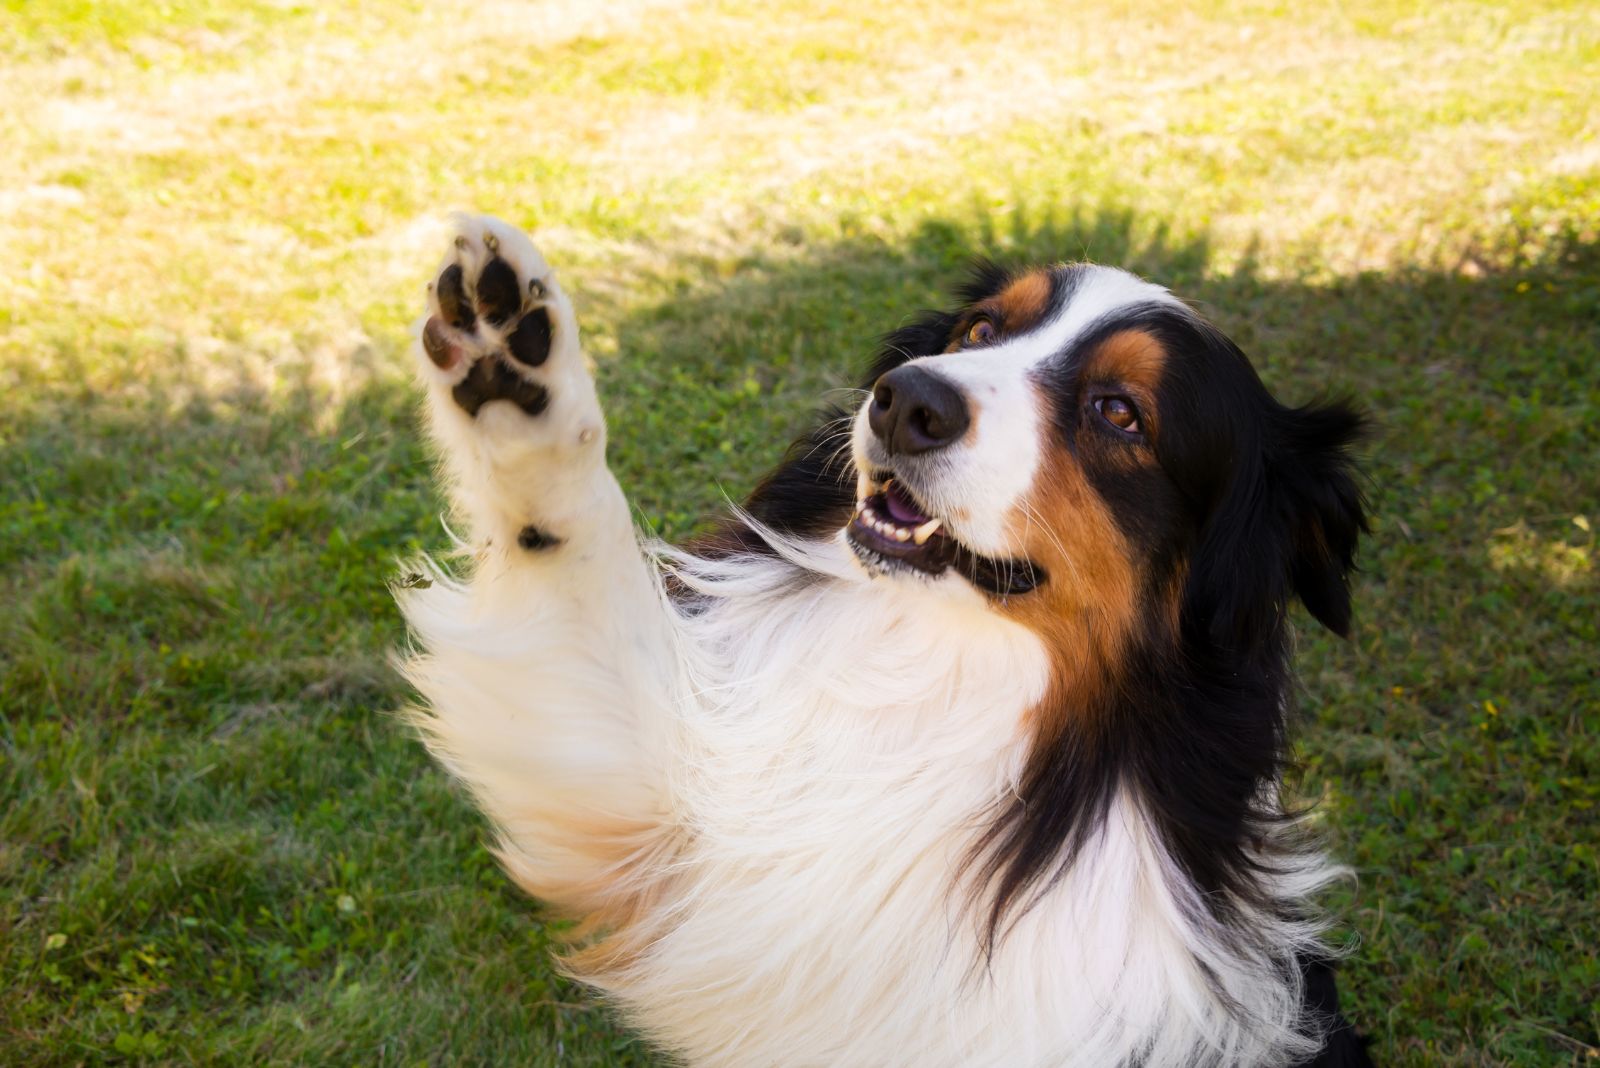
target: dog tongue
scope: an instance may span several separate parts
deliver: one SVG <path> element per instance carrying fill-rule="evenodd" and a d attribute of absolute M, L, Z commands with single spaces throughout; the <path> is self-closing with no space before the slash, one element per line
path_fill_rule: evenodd
<path fill-rule="evenodd" d="M 897 483 L 891 481 L 885 490 L 885 503 L 890 517 L 902 525 L 920 525 L 930 518 L 920 513 L 912 502 L 901 492 Z"/>

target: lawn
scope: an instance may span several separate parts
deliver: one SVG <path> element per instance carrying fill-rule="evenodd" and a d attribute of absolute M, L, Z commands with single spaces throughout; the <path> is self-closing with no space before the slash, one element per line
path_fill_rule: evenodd
<path fill-rule="evenodd" d="M 1334 902 L 1354 947 L 1343 981 L 1353 1015 L 1386 1065 L 1600 1064 L 1600 11 L 1591 3 L 1146 4 L 802 2 L 301 3 L 296 0 L 0 0 L 0 782 L 0 1064 L 661 1064 L 546 960 L 553 933 L 487 858 L 483 825 L 391 713 L 408 699 L 387 660 L 404 636 L 386 587 L 400 556 L 447 545 L 408 377 L 407 334 L 450 207 L 491 211 L 533 229 L 577 300 L 610 409 L 613 463 L 646 525 L 681 537 L 754 481 L 829 388 L 849 383 L 880 333 L 944 295 L 971 256 L 1122 263 L 1194 299 L 1241 343 L 1280 397 L 1351 393 L 1379 422 L 1367 460 L 1374 511 L 1349 643 L 1301 623 L 1301 793 L 1361 883 Z"/>

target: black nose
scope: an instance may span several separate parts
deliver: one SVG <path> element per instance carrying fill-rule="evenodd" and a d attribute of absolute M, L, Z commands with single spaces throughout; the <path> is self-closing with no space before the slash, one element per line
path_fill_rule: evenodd
<path fill-rule="evenodd" d="M 873 387 L 873 398 L 868 414 L 871 429 L 891 455 L 919 454 L 947 446 L 961 437 L 971 424 L 966 400 L 954 385 L 933 372 L 917 366 L 902 366 L 880 377 Z"/>

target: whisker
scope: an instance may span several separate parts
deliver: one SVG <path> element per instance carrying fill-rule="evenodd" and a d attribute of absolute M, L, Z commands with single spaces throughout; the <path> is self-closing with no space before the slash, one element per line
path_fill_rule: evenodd
<path fill-rule="evenodd" d="M 827 433 L 814 443 L 802 458 L 808 460 L 820 449 L 828 445 L 836 438 L 843 437 L 848 445 L 852 420 L 842 417 L 824 424 L 824 428 L 837 425 L 838 429 Z"/>
<path fill-rule="evenodd" d="M 1073 576 L 1074 581 L 1081 584 L 1082 579 L 1072 555 L 1068 551 L 1057 535 L 1037 514 L 1027 500 L 1019 501 L 1019 505 L 1025 516 L 1029 518 L 1030 530 L 1033 522 L 1037 520 L 1041 530 L 1050 541 L 1067 565 Z"/>

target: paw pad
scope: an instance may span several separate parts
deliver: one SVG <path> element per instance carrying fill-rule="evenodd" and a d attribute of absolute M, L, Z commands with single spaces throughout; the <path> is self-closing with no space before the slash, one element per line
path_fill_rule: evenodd
<path fill-rule="evenodd" d="M 483 405 L 492 400 L 509 400 L 529 415 L 540 415 L 549 404 L 549 392 L 541 385 L 529 381 L 495 357 L 484 357 L 473 366 L 466 377 L 452 389 L 452 397 L 459 406 L 474 418 Z"/>
<path fill-rule="evenodd" d="M 547 388 L 526 378 L 518 368 L 539 368 L 549 360 L 554 338 L 554 325 L 548 308 L 541 302 L 549 295 L 545 281 L 529 278 L 525 293 L 516 268 L 499 254 L 500 242 L 487 234 L 483 242 L 491 257 L 479 269 L 459 262 L 446 266 L 431 287 L 437 311 L 425 321 L 420 346 L 433 366 L 448 372 L 459 367 L 463 360 L 481 354 L 451 391 L 454 401 L 472 417 L 490 400 L 509 400 L 531 416 L 542 413 L 550 402 Z M 458 236 L 455 248 L 467 253 L 471 242 Z"/>
<path fill-rule="evenodd" d="M 507 343 L 511 357 L 528 367 L 537 367 L 543 364 L 549 356 L 553 333 L 549 316 L 546 308 L 540 307 L 525 315 L 509 337 Z"/>
<path fill-rule="evenodd" d="M 484 266 L 476 282 L 477 310 L 491 326 L 501 326 L 521 309 L 521 295 L 515 271 L 505 260 L 496 257 Z"/>
<path fill-rule="evenodd" d="M 460 264 L 453 264 L 444 270 L 437 281 L 435 289 L 440 311 L 445 321 L 454 329 L 469 333 L 476 328 L 475 315 L 467 299 L 464 284 L 465 274 Z"/>

